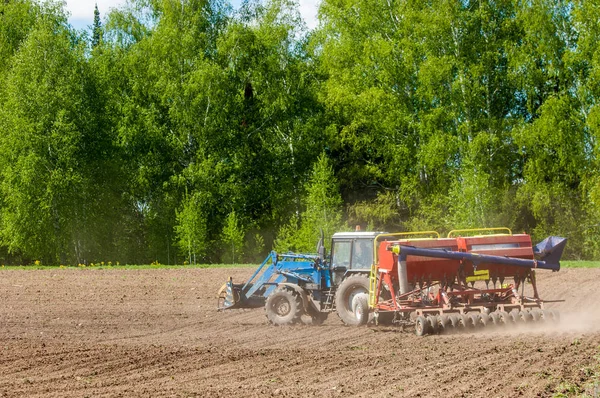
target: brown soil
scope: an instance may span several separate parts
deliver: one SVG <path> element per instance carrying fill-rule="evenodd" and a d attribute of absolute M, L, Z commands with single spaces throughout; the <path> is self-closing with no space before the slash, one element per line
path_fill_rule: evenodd
<path fill-rule="evenodd" d="M 560 391 L 568 395 L 578 391 L 592 396 L 600 390 L 594 375 L 600 375 L 600 312 L 595 293 L 600 270 L 568 269 L 556 273 L 538 272 L 542 298 L 567 300 L 552 306 L 560 309 L 563 319 L 559 327 L 531 330 L 463 335 L 415 337 L 412 330 L 386 327 L 344 327 L 334 313 L 322 326 L 275 327 L 267 324 L 263 309 L 216 312 L 215 293 L 230 274 L 238 282 L 250 276 L 252 269 L 93 270 L 56 269 L 41 271 L 0 271 L 0 397 L 100 397 L 104 396 L 237 397 L 292 396 L 347 397 L 422 396 L 503 397 L 549 397 Z"/>

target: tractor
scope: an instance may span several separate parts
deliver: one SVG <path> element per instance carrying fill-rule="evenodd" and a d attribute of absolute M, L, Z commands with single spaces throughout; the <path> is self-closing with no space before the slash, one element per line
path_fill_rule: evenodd
<path fill-rule="evenodd" d="M 218 309 L 249 308 L 264 306 L 267 318 L 273 325 L 290 325 L 300 322 L 303 316 L 311 317 L 311 324 L 321 324 L 335 310 L 345 325 L 357 325 L 361 323 L 360 315 L 356 313 L 358 297 L 368 297 L 369 287 L 369 277 L 373 260 L 375 239 L 382 232 L 336 232 L 332 237 L 330 254 L 326 254 L 322 235 L 317 246 L 317 254 L 277 253 L 272 251 L 246 282 L 237 284 L 230 278 L 218 292 Z"/>
<path fill-rule="evenodd" d="M 375 232 L 341 232 L 333 234 L 330 255 L 326 255 L 322 235 L 317 246 L 317 254 L 276 253 L 272 251 L 246 283 L 234 284 L 231 278 L 223 286 L 219 292 L 218 310 L 264 306 L 267 318 L 273 325 L 290 325 L 300 322 L 303 316 L 309 316 L 314 324 L 321 324 L 334 310 L 345 324 L 355 326 L 370 322 L 414 325 L 418 336 L 450 329 L 472 329 L 487 325 L 501 325 L 525 323 L 538 320 L 555 321 L 560 317 L 557 311 L 543 307 L 546 302 L 539 297 L 535 277 L 536 269 L 559 270 L 561 257 L 566 243 L 566 238 L 550 237 L 534 246 L 528 234 L 513 234 L 509 228 L 482 228 L 484 229 L 452 230 L 444 239 L 435 231 L 393 233 Z M 533 296 L 525 295 L 525 284 L 533 288 Z"/>

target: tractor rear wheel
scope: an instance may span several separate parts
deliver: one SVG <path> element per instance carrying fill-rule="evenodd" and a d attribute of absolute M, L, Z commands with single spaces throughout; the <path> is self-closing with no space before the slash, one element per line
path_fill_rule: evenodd
<path fill-rule="evenodd" d="M 338 286 L 335 298 L 336 311 L 341 319 L 346 325 L 355 326 L 362 324 L 365 320 L 368 320 L 368 310 L 366 314 L 366 319 L 362 317 L 359 319 L 354 311 L 356 302 L 355 298 L 360 295 L 368 295 L 369 289 L 369 280 L 366 275 L 356 274 L 345 278 L 339 286 Z"/>
<path fill-rule="evenodd" d="M 304 311 L 300 295 L 295 291 L 283 288 L 279 288 L 269 295 L 266 301 L 265 306 L 266 316 L 271 323 L 275 325 L 291 325 L 299 322 Z"/>

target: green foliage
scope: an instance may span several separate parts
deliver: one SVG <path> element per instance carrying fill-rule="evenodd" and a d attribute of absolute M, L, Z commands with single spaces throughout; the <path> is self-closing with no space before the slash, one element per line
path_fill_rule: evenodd
<path fill-rule="evenodd" d="M 184 199 L 181 210 L 176 213 L 177 224 L 175 227 L 175 231 L 177 238 L 177 243 L 180 250 L 186 257 L 189 264 L 195 264 L 206 255 L 207 249 L 207 231 L 206 218 L 202 210 L 202 206 L 201 197 L 197 192 Z"/>
<path fill-rule="evenodd" d="M 75 31 L 68 25 L 62 2 L 20 1 L 0 2 L 0 254 L 1 260 L 87 263 L 108 257 L 131 263 L 198 261 L 236 261 L 243 255 L 259 262 L 273 245 L 279 250 L 313 251 L 322 227 L 327 236 L 349 224 L 384 230 L 436 230 L 503 225 L 532 233 L 536 240 L 551 234 L 569 237 L 568 257 L 600 259 L 600 82 L 599 5 L 597 0 L 551 1 L 419 1 L 323 0 L 319 10 L 320 27 L 308 33 L 292 0 L 248 1 L 235 12 L 229 3 L 218 0 L 133 0 L 109 13 L 102 23 L 96 8 L 92 35 Z"/>
<path fill-rule="evenodd" d="M 574 102 L 566 96 L 550 97 L 539 109 L 540 116 L 534 122 L 515 132 L 515 140 L 521 149 L 521 153 L 525 160 L 523 170 L 525 182 L 518 187 L 517 199 L 528 211 L 531 222 L 527 229 L 532 230 L 535 239 L 540 239 L 549 234 L 561 235 L 570 238 L 568 251 L 572 256 L 582 252 L 583 234 L 582 225 L 586 224 L 582 207 L 577 204 L 582 203 L 581 183 L 585 169 L 585 152 L 586 140 L 584 134 L 583 122 L 577 112 Z"/>
<path fill-rule="evenodd" d="M 265 254 L 265 241 L 263 236 L 258 233 L 253 234 L 255 235 L 247 234 L 246 246 L 245 244 L 246 261 L 256 263 L 260 263 L 264 260 Z"/>
<path fill-rule="evenodd" d="M 480 167 L 475 166 L 473 162 L 469 160 L 465 160 L 459 178 L 455 180 L 449 196 L 450 204 L 450 213 L 452 217 L 448 225 L 451 225 L 455 228 L 469 228 L 475 225 L 484 227 L 488 226 L 503 225 L 494 219 L 497 214 L 493 209 L 498 209 L 499 203 L 495 190 L 490 181 L 490 175 Z"/>
<path fill-rule="evenodd" d="M 576 261 L 570 260 L 572 261 L 561 261 L 561 267 L 566 268 L 600 268 L 600 262 L 598 261 Z"/>
<path fill-rule="evenodd" d="M 92 29 L 92 47 L 95 48 L 101 43 L 103 33 L 102 28 L 100 17 L 100 14 L 96 3 L 94 10 L 94 17 Z"/>
<path fill-rule="evenodd" d="M 300 251 L 300 247 L 304 244 L 305 241 L 308 241 L 309 237 L 300 235 L 300 227 L 301 225 L 299 215 L 293 214 L 287 223 L 282 225 L 277 234 L 277 238 L 274 243 L 274 249 L 279 252 Z M 314 251 L 314 249 L 308 251 L 310 252 Z M 306 230 L 301 231 L 306 233 Z"/>
<path fill-rule="evenodd" d="M 325 236 L 330 236 L 340 228 L 342 224 L 342 216 L 341 207 L 343 202 L 339 193 L 338 183 L 329 160 L 325 154 L 321 154 L 314 165 L 312 174 L 306 186 L 307 195 L 305 200 L 306 210 L 303 214 L 302 223 L 302 228 L 306 228 L 309 236 L 318 237 L 320 228 L 324 231 Z"/>
<path fill-rule="evenodd" d="M 224 259 L 229 259 L 229 261 L 225 260 L 224 262 L 234 264 L 235 262 L 240 260 L 243 254 L 243 246 L 245 233 L 234 210 L 227 216 L 222 232 L 222 238 Z"/>
<path fill-rule="evenodd" d="M 360 201 L 348 207 L 349 225 L 354 226 L 359 225 L 363 230 L 372 231 L 397 230 L 400 223 L 399 216 L 399 210 L 397 206 L 397 194 L 390 192 L 384 192 L 379 194 L 373 201 Z"/>
<path fill-rule="evenodd" d="M 338 189 L 338 184 L 328 158 L 325 154 L 321 154 L 314 165 L 311 177 L 306 186 L 306 196 L 303 202 L 307 209 L 299 216 L 295 215 L 291 217 L 289 222 L 280 229 L 275 245 L 275 249 L 281 251 L 314 252 L 321 230 L 326 238 L 325 243 L 336 231 L 340 231 L 343 227 L 341 206 L 342 202 Z"/>
<path fill-rule="evenodd" d="M 31 1 L 15 1 L 7 2 L 5 1 L 0 4 L 0 77 L 0 88 L 4 83 L 2 82 L 12 58 L 36 23 L 36 19 L 41 18 L 41 11 L 39 6 L 35 3 Z"/>
<path fill-rule="evenodd" d="M 88 231 L 94 234 L 89 223 L 96 221 L 95 215 L 102 214 L 102 194 L 97 192 L 92 182 L 104 159 L 98 157 L 98 153 L 108 145 L 104 139 L 102 130 L 95 124 L 98 120 L 90 94 L 95 90 L 94 78 L 84 59 L 84 48 L 77 35 L 66 27 L 64 16 L 58 11 L 50 9 L 37 23 L 15 55 L 10 72 L 6 78 L 5 97 L 1 104 L 4 134 L 0 140 L 0 149 L 4 154 L 0 163 L 0 191 L 3 197 L 1 212 L 2 227 L 0 231 L 2 242 L 13 252 L 22 251 L 47 261 L 76 261 L 91 249 L 83 240 Z"/>

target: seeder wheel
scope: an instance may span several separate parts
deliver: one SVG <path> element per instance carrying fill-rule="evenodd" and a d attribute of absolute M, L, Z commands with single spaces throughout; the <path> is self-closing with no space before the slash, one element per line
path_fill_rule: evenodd
<path fill-rule="evenodd" d="M 430 324 L 428 319 L 421 315 L 418 315 L 415 321 L 415 331 L 417 336 L 423 336 L 429 333 L 430 331 Z"/>
<path fill-rule="evenodd" d="M 369 317 L 368 296 L 365 294 L 360 294 L 355 296 L 352 302 L 352 309 L 357 322 L 357 326 L 360 325 L 366 325 L 368 321 Z"/>

